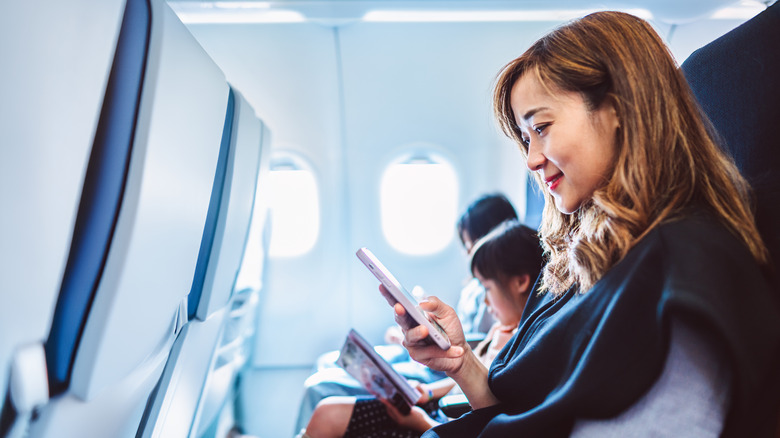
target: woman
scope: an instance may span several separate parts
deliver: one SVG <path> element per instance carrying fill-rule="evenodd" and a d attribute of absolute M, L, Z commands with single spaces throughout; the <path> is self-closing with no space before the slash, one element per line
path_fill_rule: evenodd
<path fill-rule="evenodd" d="M 489 311 L 496 320 L 484 341 L 474 349 L 476 354 L 485 365 L 489 365 L 516 330 L 533 284 L 540 272 L 543 262 L 542 250 L 535 231 L 515 220 L 510 220 L 502 223 L 472 246 L 471 269 L 473 274 L 485 288 L 485 301 Z M 428 408 L 428 412 L 418 406 L 413 409 L 410 415 L 403 416 L 390 404 L 371 397 L 330 397 L 318 404 L 303 436 L 314 438 L 337 437 L 419 437 L 421 433 L 433 426 L 448 420 L 436 407 L 436 400 L 456 389 L 454 380 L 446 378 L 427 384 L 417 386 L 422 395 L 417 404 Z"/>
<path fill-rule="evenodd" d="M 505 133 L 517 142 L 547 200 L 540 233 L 549 261 L 543 271 L 536 294 L 530 297 L 519 330 L 488 370 L 467 346 L 452 309 L 434 297 L 421 304 L 445 329 L 453 345 L 447 352 L 420 343 L 427 334 L 422 326 L 406 331 L 404 344 L 414 359 L 450 375 L 463 390 L 475 411 L 426 433 L 425 437 L 445 436 L 772 436 L 776 422 L 780 316 L 764 274 L 769 256 L 755 225 L 749 204 L 749 187 L 730 160 L 718 148 L 683 77 L 664 44 L 646 21 L 620 12 L 598 12 L 558 28 L 540 40 L 500 72 L 494 94 L 494 110 Z"/>

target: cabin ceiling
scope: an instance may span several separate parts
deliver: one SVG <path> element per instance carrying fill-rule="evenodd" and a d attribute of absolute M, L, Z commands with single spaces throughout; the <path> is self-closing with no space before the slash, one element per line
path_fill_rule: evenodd
<path fill-rule="evenodd" d="M 197 22 L 253 23 L 264 22 L 316 22 L 330 27 L 365 21 L 558 21 L 580 16 L 590 11 L 609 9 L 624 10 L 646 18 L 669 24 L 680 24 L 720 14 L 725 18 L 747 19 L 765 7 L 774 0 L 278 0 L 266 1 L 244 0 L 220 1 L 167 0 L 184 21 Z M 449 14 L 443 16 L 436 13 Z"/>

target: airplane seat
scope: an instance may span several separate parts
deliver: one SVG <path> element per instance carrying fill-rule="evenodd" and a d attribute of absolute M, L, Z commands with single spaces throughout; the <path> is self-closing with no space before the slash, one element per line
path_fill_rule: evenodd
<path fill-rule="evenodd" d="M 236 293 L 231 301 L 231 307 L 202 393 L 197 415 L 194 421 L 193 428 L 195 437 L 225 436 L 236 423 L 236 412 L 234 401 L 238 395 L 237 390 L 239 375 L 247 365 L 253 347 L 254 325 L 254 316 L 256 315 L 259 298 L 257 291 L 245 289 Z"/>
<path fill-rule="evenodd" d="M 240 92 L 230 89 L 235 96 L 235 114 L 232 129 L 233 134 L 230 160 L 228 166 L 230 174 L 225 178 L 223 190 L 225 194 L 220 209 L 218 223 L 213 245 L 205 265 L 202 279 L 195 281 L 189 297 L 190 317 L 203 321 L 216 311 L 227 306 L 233 294 L 239 268 L 244 255 L 254 206 L 258 180 L 261 169 L 261 161 L 267 162 L 268 143 L 263 139 L 268 136 L 267 128 L 255 114 L 253 109 Z"/>
<path fill-rule="evenodd" d="M 776 293 L 775 298 L 780 301 L 780 223 L 780 138 L 774 128 L 780 117 L 780 82 L 777 78 L 780 67 L 780 3 L 775 3 L 740 26 L 694 52 L 682 65 L 682 69 L 696 97 L 740 169 L 753 187 L 757 226 L 772 256 L 772 272 Z M 775 435 L 780 437 L 780 416 L 777 409 L 780 392 L 780 382 L 775 382 L 774 387 L 767 388 L 767 399 L 757 408 L 766 411 L 767 418 L 778 417 Z M 780 359 L 775 352 L 775 369 L 780 369 Z"/>
<path fill-rule="evenodd" d="M 136 108 L 116 110 L 119 115 L 131 114 L 135 125 L 126 133 L 129 138 L 122 175 L 121 193 L 117 194 L 103 253 L 90 254 L 87 260 L 74 259 L 79 247 L 97 238 L 93 213 L 80 207 L 74 230 L 74 240 L 45 347 L 51 391 L 49 402 L 39 408 L 27 437 L 77 437 L 134 436 L 147 401 L 161 375 L 174 340 L 189 318 L 186 306 L 206 222 L 217 166 L 230 87 L 222 74 L 166 4 L 160 0 L 127 0 L 124 15 L 117 16 L 123 30 L 108 39 L 117 43 L 116 54 L 103 101 L 103 113 L 113 100 L 112 93 L 135 95 Z M 71 28 L 88 29 L 107 18 L 105 14 L 89 19 L 89 13 L 97 7 L 92 1 L 79 5 L 67 4 L 77 15 L 66 24 Z M 112 180 L 114 170 L 97 169 L 93 178 L 88 168 L 85 178 L 84 191 L 103 192 L 106 180 Z M 136 54 L 142 48 L 142 55 L 124 59 L 122 44 L 128 44 Z M 103 198 L 96 198 L 92 206 L 98 210 L 106 208 Z M 129 74 L 140 82 L 134 87 L 124 81 Z M 82 271 L 91 269 L 95 275 L 85 278 Z M 61 74 L 57 69 L 49 69 L 49 77 Z M 99 126 L 94 137 L 102 136 Z M 66 104 L 58 109 L 67 113 Z M 114 119 L 107 123 L 114 129 Z"/>
<path fill-rule="evenodd" d="M 232 227 L 235 235 L 231 247 L 222 250 L 230 253 L 229 264 L 220 263 L 229 268 L 220 287 L 220 291 L 228 292 L 227 313 L 220 339 L 211 364 L 192 429 L 198 437 L 206 436 L 211 431 L 216 431 L 218 437 L 227 433 L 227 427 L 232 427 L 235 420 L 233 401 L 237 395 L 235 391 L 239 374 L 245 367 L 254 345 L 252 341 L 255 331 L 255 320 L 262 281 L 264 255 L 267 250 L 265 235 L 256 236 L 251 231 L 264 232 L 268 207 L 266 179 L 270 170 L 270 132 L 263 122 L 257 118 L 248 102 L 241 98 L 241 116 L 236 127 L 237 131 L 236 162 L 245 162 L 243 171 L 234 177 L 236 184 L 242 184 L 237 206 L 243 209 Z M 261 266 L 252 266 L 249 270 L 258 276 L 253 282 L 253 286 L 242 284 L 239 280 L 240 269 L 247 263 L 257 263 Z M 250 251 L 259 252 L 258 257 L 248 257 Z"/>
<path fill-rule="evenodd" d="M 4 2 L 0 8 L 0 46 L 4 67 L 0 90 L 4 100 L 0 108 L 0 182 L 3 213 L 0 217 L 0 277 L 3 281 L 0 303 L 0 436 L 22 436 L 36 411 L 57 390 L 56 383 L 50 388 L 48 373 L 67 366 L 67 359 L 47 368 L 44 346 L 60 296 L 67 290 L 81 292 L 75 301 L 87 298 L 100 274 L 102 256 L 110 243 L 113 220 L 121 201 L 126 155 L 131 146 L 140 70 L 131 68 L 144 57 L 145 43 L 143 11 L 138 8 L 126 15 L 124 0 L 98 2 L 78 0 L 70 2 Z M 133 28 L 121 30 L 123 15 Z M 73 26 L 84 21 L 87 26 Z"/>
<path fill-rule="evenodd" d="M 780 4 L 775 3 L 745 23 L 691 54 L 682 65 L 682 69 L 699 103 L 722 138 L 724 145 L 754 189 L 757 221 L 759 229 L 772 255 L 775 273 L 780 273 L 780 228 L 776 219 L 780 216 L 780 156 L 777 152 L 780 147 L 780 140 L 773 126 L 780 118 L 780 82 L 776 78 L 780 65 Z"/>
<path fill-rule="evenodd" d="M 211 421 L 215 415 L 214 406 L 221 406 L 228 389 L 216 392 L 215 387 L 230 386 L 234 373 L 216 372 L 244 364 L 240 356 L 228 355 L 226 351 L 234 352 L 233 343 L 240 344 L 233 326 L 241 310 L 256 304 L 257 300 L 243 295 L 232 299 L 234 287 L 245 248 L 252 215 L 260 164 L 264 127 L 246 100 L 236 90 L 231 90 L 228 116 L 225 120 L 222 154 L 224 161 L 215 183 L 208 223 L 200 249 L 197 266 L 188 298 L 189 308 L 189 321 L 175 340 L 173 348 L 157 387 L 147 406 L 138 436 L 159 436 L 163 437 L 194 436 L 201 421 Z"/>

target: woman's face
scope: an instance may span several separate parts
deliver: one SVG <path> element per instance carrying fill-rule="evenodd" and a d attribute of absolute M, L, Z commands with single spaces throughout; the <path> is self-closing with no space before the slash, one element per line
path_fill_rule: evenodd
<path fill-rule="evenodd" d="M 605 104 L 599 109 L 589 111 L 580 93 L 548 91 L 533 74 L 524 74 L 513 86 L 511 93 L 511 106 L 515 115 L 515 121 L 521 130 L 528 153 L 527 166 L 531 171 L 538 172 L 555 201 L 557 209 L 565 214 L 571 214 L 592 197 L 594 191 L 604 185 L 609 178 L 616 152 L 616 131 L 619 126 L 619 121 L 612 105 Z"/>
<path fill-rule="evenodd" d="M 484 278 L 476 269 L 474 273 L 477 279 L 482 285 L 486 291 L 485 300 L 490 314 L 503 325 L 508 326 L 517 325 L 521 319 L 523 308 L 521 292 L 512 290 L 512 285 L 504 286 L 495 280 Z M 512 299 L 513 293 L 518 295 L 516 299 Z M 511 281 L 515 281 L 514 277 Z"/>

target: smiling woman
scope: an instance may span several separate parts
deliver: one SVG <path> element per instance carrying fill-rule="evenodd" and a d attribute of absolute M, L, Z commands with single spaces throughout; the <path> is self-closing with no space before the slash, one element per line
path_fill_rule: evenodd
<path fill-rule="evenodd" d="M 427 332 L 416 327 L 405 331 L 405 345 L 413 358 L 456 379 L 475 411 L 428 431 L 424 437 L 489 436 L 664 436 L 684 430 L 688 436 L 765 436 L 777 419 L 752 407 L 767 406 L 776 411 L 777 395 L 766 393 L 777 381 L 775 365 L 780 347 L 780 309 L 775 305 L 765 270 L 768 257 L 749 206 L 748 185 L 729 158 L 718 148 L 682 75 L 661 38 L 645 20 L 620 12 L 598 12 L 561 26 L 542 38 L 500 72 L 494 94 L 495 112 L 506 134 L 517 142 L 547 199 L 540 235 L 549 258 L 536 292 L 529 297 L 518 332 L 487 370 L 464 343 L 453 309 L 434 297 L 419 304 L 445 328 L 453 346 L 446 352 L 420 344 Z M 753 344 L 757 327 L 762 327 L 761 346 Z M 680 383 L 696 380 L 696 390 Z"/>
<path fill-rule="evenodd" d="M 554 199 L 556 206 L 562 213 L 572 214 L 599 188 L 605 185 L 614 163 L 616 136 L 619 123 L 612 103 L 604 102 L 597 108 L 591 110 L 581 94 L 573 92 L 555 92 L 541 82 L 538 74 L 524 74 L 511 89 L 511 100 L 516 122 L 522 133 L 522 144 L 526 148 L 528 169 L 539 175 Z"/>
<path fill-rule="evenodd" d="M 495 93 L 495 111 L 505 133 L 522 145 L 529 139 L 544 146 L 538 156 L 535 148 L 521 148 L 531 170 L 542 170 L 535 175 L 547 200 L 541 234 L 552 257 L 544 275 L 543 288 L 558 294 L 577 283 L 582 290 L 588 289 L 654 227 L 679 215 L 693 199 L 699 199 L 719 215 L 731 231 L 742 239 L 759 262 L 766 262 L 767 253 L 755 226 L 746 195 L 750 189 L 730 159 L 717 147 L 700 118 L 698 107 L 665 44 L 648 23 L 627 14 L 596 13 L 576 25 L 562 27 L 544 37 L 502 70 Z M 527 115 L 542 104 L 553 108 L 579 110 L 580 124 L 570 124 L 559 134 L 558 126 L 546 127 L 557 134 L 542 136 L 530 129 Z M 572 177 L 586 176 L 570 191 L 576 194 L 566 198 L 567 169 L 574 159 L 579 172 Z M 557 148 L 547 160 L 538 159 L 553 146 Z M 615 158 L 611 157 L 611 142 L 615 142 Z M 566 143 L 573 149 L 565 155 Z M 557 135 L 571 140 L 556 141 Z M 561 182 L 555 181 L 559 173 L 563 175 Z M 586 22 L 600 25 L 578 26 Z"/>
<path fill-rule="evenodd" d="M 331 393 L 333 381 L 309 380 L 326 352 L 337 350 L 353 327 L 374 345 L 383 343 L 394 317 L 354 253 L 368 246 L 412 286 L 456 305 L 468 340 L 491 327 L 484 290 L 468 269 L 469 249 L 500 219 L 491 211 L 471 208 L 486 199 L 502 200 L 503 212 L 540 231 L 551 262 L 540 285 L 547 292 L 530 294 L 525 333 L 549 333 L 552 339 L 518 336 L 514 348 L 524 360 L 503 359 L 504 367 L 545 365 L 528 380 L 497 371 L 479 381 L 496 394 L 510 436 L 521 435 L 517 420 L 555 388 L 596 389 L 561 395 L 568 404 L 551 406 L 550 429 L 524 435 L 552 437 L 561 429 L 594 430 L 577 426 L 631 405 L 679 351 L 697 351 L 727 377 L 703 386 L 723 392 L 727 404 L 687 402 L 683 406 L 707 406 L 716 426 L 735 425 L 773 401 L 756 396 L 775 346 L 778 316 L 762 297 L 761 244 L 751 237 L 751 219 L 736 220 L 745 204 L 739 177 L 713 178 L 698 123 L 681 112 L 686 93 L 663 88 L 679 85 L 665 50 L 633 44 L 646 40 L 629 32 L 597 33 L 611 28 L 604 22 L 580 39 L 590 46 L 549 43 L 556 56 L 586 73 L 584 82 L 557 81 L 543 68 L 507 85 L 507 119 L 527 139 L 526 155 L 496 127 L 491 104 L 497 71 L 541 36 L 595 11 L 613 8 L 648 21 L 678 61 L 760 13 L 772 0 L 101 0 L 0 1 L 0 97 L 0 223 L 0 437 L 22 434 L 32 438 L 158 436 L 226 437 L 229 427 L 259 437 L 284 437 L 299 432 L 322 394 Z M 778 35 L 750 32 L 726 50 L 726 57 L 700 69 L 707 90 L 732 90 L 746 109 L 729 104 L 714 107 L 741 129 L 728 142 L 738 161 L 759 126 L 773 127 L 773 103 L 753 104 L 750 93 L 770 96 L 775 79 L 730 77 L 731 71 L 758 73 L 756 47 L 771 47 Z M 774 140 L 768 153 L 752 156 L 744 170 L 756 187 L 759 227 L 767 242 L 779 242 L 775 202 L 763 176 L 779 168 Z M 407 374 L 429 379 L 433 374 L 393 347 Z M 491 305 L 502 306 L 498 285 L 480 268 Z M 725 194 L 722 202 L 705 190 L 687 191 L 674 174 Z M 606 315 L 599 306 L 624 310 L 633 295 L 647 298 L 646 306 Z M 614 69 L 633 54 L 646 61 L 637 72 Z M 493 435 L 492 418 L 476 431 L 456 430 L 459 436 Z M 705 350 L 686 348 L 687 333 Z M 111 202 L 97 202 L 100 193 L 115 196 Z M 575 379 L 560 368 L 583 370 Z M 660 106 L 642 106 L 642 95 Z M 529 360 L 532 351 L 550 358 Z"/>

